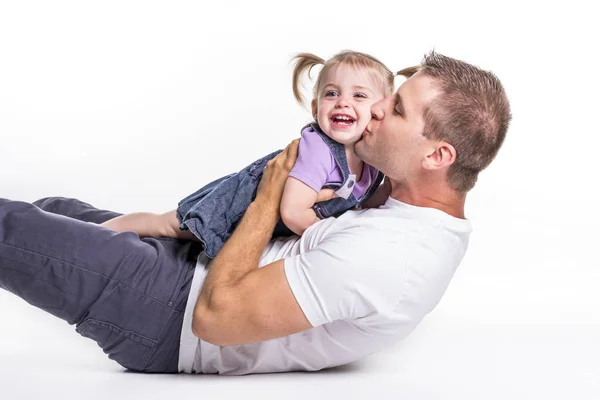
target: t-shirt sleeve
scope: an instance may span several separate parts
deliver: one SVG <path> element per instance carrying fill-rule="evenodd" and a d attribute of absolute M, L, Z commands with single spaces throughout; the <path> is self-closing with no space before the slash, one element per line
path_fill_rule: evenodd
<path fill-rule="evenodd" d="M 298 154 L 296 162 L 289 175 L 290 176 L 303 182 L 317 192 L 325 185 L 332 171 L 333 166 L 332 161 L 332 154 L 327 145 L 319 135 L 319 134 L 311 130 L 305 130 L 300 138 Z"/>
<path fill-rule="evenodd" d="M 374 250 L 390 244 L 373 239 L 366 242 L 361 236 L 352 240 L 350 232 L 326 238 L 314 249 L 302 254 L 286 258 L 284 262 L 284 268 L 288 282 L 295 297 L 306 317 L 313 327 L 337 320 L 362 318 L 377 312 L 383 312 L 394 309 L 402 297 L 407 277 L 406 261 L 398 252 L 391 258 L 389 252 Z M 370 244 L 373 251 L 366 250 Z M 397 244 L 390 248 L 397 248 Z"/>

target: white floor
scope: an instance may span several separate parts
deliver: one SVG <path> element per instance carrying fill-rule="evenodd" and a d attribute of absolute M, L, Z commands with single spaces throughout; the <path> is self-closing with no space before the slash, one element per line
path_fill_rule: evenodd
<path fill-rule="evenodd" d="M 571 324 L 554 325 L 514 323 L 488 324 L 444 315 L 444 311 L 434 311 L 407 340 L 389 352 L 378 354 L 346 367 L 315 373 L 300 373 L 256 375 L 241 377 L 170 375 L 148 375 L 126 372 L 106 357 L 96 345 L 72 332 L 72 327 L 28 306 L 5 292 L 0 292 L 1 309 L 24 313 L 17 327 L 4 319 L 0 333 L 0 398 L 7 400 L 26 399 L 113 399 L 159 399 L 163 400 L 191 398 L 222 399 L 256 398 L 267 399 L 343 399 L 576 399 L 600 399 L 600 325 Z"/>
<path fill-rule="evenodd" d="M 442 300 L 409 337 L 394 348 L 345 367 L 322 372 L 257 375 L 240 377 L 169 375 L 148 375 L 126 372 L 105 356 L 95 343 L 76 334 L 71 326 L 30 306 L 9 293 L 0 290 L 0 399 L 116 400 L 120 399 L 169 400 L 194 398 L 219 399 L 259 398 L 264 399 L 407 399 L 506 400 L 557 399 L 600 400 L 600 272 L 595 254 L 594 225 L 578 226 L 576 221 L 560 224 L 528 223 L 511 235 L 495 227 L 507 225 L 488 217 L 484 223 L 479 223 L 469 251 Z M 564 232 L 590 232 L 569 238 Z M 511 251 L 497 252 L 498 245 Z"/>

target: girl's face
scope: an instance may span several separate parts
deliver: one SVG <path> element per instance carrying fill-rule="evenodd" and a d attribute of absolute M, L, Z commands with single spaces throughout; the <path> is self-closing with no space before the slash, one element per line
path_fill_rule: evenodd
<path fill-rule="evenodd" d="M 343 144 L 352 144 L 359 140 L 371 118 L 371 105 L 383 98 L 382 84 L 373 77 L 373 72 L 366 70 L 360 70 L 343 64 L 339 64 L 326 71 L 321 81 L 321 87 L 318 94 L 318 98 L 312 101 L 312 112 L 317 115 L 317 121 L 323 132 L 336 141 Z"/>

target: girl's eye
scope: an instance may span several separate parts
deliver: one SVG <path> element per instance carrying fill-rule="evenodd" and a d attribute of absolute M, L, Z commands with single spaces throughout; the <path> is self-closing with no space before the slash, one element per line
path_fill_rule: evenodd
<path fill-rule="evenodd" d="M 325 93 L 325 97 L 330 97 L 338 95 L 336 91 L 328 91 Z"/>
<path fill-rule="evenodd" d="M 397 110 L 394 106 L 393 110 L 393 114 L 401 116 L 401 113 L 397 111 Z"/>
<path fill-rule="evenodd" d="M 356 92 L 355 97 L 362 98 L 367 98 L 367 96 L 363 93 L 357 93 Z"/>

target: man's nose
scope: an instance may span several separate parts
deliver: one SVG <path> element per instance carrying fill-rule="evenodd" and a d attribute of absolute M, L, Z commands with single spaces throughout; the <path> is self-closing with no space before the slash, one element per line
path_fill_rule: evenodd
<path fill-rule="evenodd" d="M 383 99 L 378 102 L 373 104 L 371 107 L 371 115 L 373 119 L 378 120 L 382 120 L 384 116 L 383 107 L 384 103 L 386 99 Z"/>

